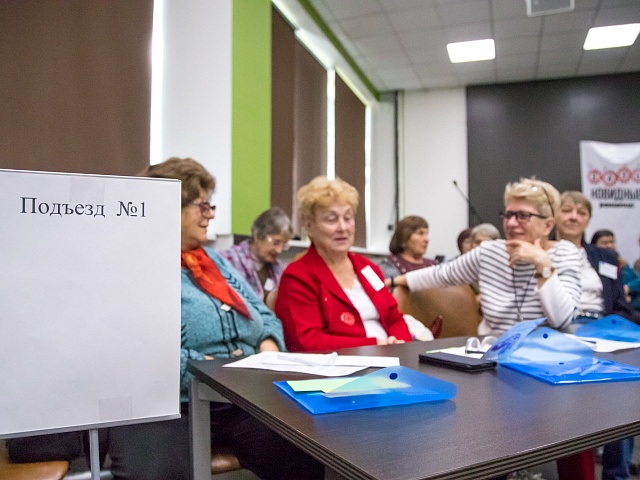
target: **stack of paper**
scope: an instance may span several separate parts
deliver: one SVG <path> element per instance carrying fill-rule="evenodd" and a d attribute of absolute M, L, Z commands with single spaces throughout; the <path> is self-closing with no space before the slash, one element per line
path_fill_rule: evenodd
<path fill-rule="evenodd" d="M 339 355 L 335 352 L 327 354 L 286 353 L 282 352 L 262 352 L 225 365 L 225 367 L 263 369 L 275 371 L 284 371 L 311 374 L 330 377 L 350 375 L 358 371 L 371 367 L 386 367 L 399 365 L 398 357 L 355 356 Z"/>

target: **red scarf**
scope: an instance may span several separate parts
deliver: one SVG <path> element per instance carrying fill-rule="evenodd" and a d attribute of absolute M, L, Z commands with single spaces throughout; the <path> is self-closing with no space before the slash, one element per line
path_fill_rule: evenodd
<path fill-rule="evenodd" d="M 243 300 L 228 284 L 216 265 L 209 257 L 201 247 L 187 252 L 181 252 L 182 264 L 189 269 L 201 288 L 215 298 L 234 309 L 246 318 L 251 319 L 251 316 Z"/>

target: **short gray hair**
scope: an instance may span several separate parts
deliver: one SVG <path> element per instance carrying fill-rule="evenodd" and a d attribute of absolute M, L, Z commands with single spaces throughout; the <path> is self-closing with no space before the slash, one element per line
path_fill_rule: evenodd
<path fill-rule="evenodd" d="M 260 240 L 266 239 L 265 238 L 270 235 L 277 235 L 285 233 L 291 236 L 293 232 L 290 219 L 284 211 L 278 207 L 273 207 L 268 210 L 260 214 L 254 221 L 251 228 L 251 237 Z"/>
<path fill-rule="evenodd" d="M 471 232 L 471 238 L 474 244 L 476 241 L 476 235 L 481 234 L 488 236 L 494 240 L 501 238 L 499 230 L 493 224 L 489 223 L 482 223 L 473 228 Z"/>

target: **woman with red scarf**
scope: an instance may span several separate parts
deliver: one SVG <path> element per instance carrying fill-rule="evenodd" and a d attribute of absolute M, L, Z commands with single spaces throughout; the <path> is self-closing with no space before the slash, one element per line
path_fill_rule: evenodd
<path fill-rule="evenodd" d="M 191 159 L 172 158 L 160 164 L 150 166 L 140 175 L 148 177 L 180 179 L 182 184 L 181 235 L 181 326 L 181 419 L 110 428 L 107 433 L 107 445 L 101 445 L 100 451 L 110 453 L 111 470 L 116 480 L 134 478 L 138 480 L 187 480 L 190 476 L 190 458 L 187 389 L 190 377 L 185 371 L 187 359 L 239 358 L 268 350 L 284 350 L 282 325 L 230 263 L 202 244 L 206 241 L 208 224 L 215 216 L 215 205 L 209 204 L 215 181 L 202 165 Z M 212 445 L 231 448 L 243 467 L 266 479 L 324 478 L 324 469 L 321 464 L 232 404 L 211 402 Z"/>

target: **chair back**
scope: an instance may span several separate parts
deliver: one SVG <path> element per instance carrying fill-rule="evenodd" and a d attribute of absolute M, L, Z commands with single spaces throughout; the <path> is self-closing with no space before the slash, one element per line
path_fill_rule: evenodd
<path fill-rule="evenodd" d="M 393 294 L 397 301 L 401 312 L 411 315 L 430 328 L 438 316 L 442 316 L 442 322 L 440 338 L 460 336 L 476 336 L 478 326 L 481 320 L 479 304 L 475 294 L 470 286 L 454 286 L 448 287 L 410 291 L 405 287 L 395 287 Z"/>
<path fill-rule="evenodd" d="M 5 480 L 62 480 L 68 470 L 69 464 L 67 461 L 55 461 L 12 464 L 9 459 L 4 440 L 0 440 L 0 479 Z"/>

